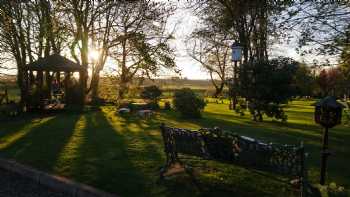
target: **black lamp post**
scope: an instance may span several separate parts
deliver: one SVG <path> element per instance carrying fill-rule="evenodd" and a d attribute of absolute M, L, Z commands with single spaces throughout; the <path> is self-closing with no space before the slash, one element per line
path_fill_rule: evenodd
<path fill-rule="evenodd" d="M 234 71 L 233 82 L 233 86 L 236 88 L 233 91 L 233 107 L 234 111 L 236 109 L 237 99 L 237 84 L 238 82 L 237 77 L 238 77 L 237 73 L 238 69 L 237 68 L 237 64 L 242 58 L 242 48 L 240 44 L 241 43 L 236 42 L 231 45 L 232 53 L 232 60 L 234 63 Z"/>
<path fill-rule="evenodd" d="M 320 184 L 323 185 L 325 184 L 325 178 L 327 162 L 327 159 L 330 154 L 328 148 L 328 129 L 333 127 L 341 123 L 342 111 L 343 106 L 339 103 L 338 103 L 334 97 L 329 96 L 323 99 L 319 102 L 316 104 L 314 118 L 315 116 L 315 122 L 321 125 L 325 128 L 324 132 L 323 141 L 323 145 L 321 153 L 321 165 Z"/>

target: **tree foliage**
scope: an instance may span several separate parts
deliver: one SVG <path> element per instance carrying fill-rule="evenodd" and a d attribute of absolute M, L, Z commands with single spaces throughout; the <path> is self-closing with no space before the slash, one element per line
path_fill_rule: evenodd
<path fill-rule="evenodd" d="M 264 113 L 271 116 L 280 117 L 279 113 L 281 113 L 278 106 L 283 103 L 286 103 L 295 93 L 295 88 L 293 85 L 294 81 L 294 77 L 298 67 L 298 63 L 289 58 L 281 57 L 267 61 L 250 62 L 241 66 L 240 75 L 239 93 L 249 101 L 251 107 L 251 111 L 255 120 L 257 117 L 262 120 L 262 114 Z M 273 113 L 274 110 L 277 113 Z"/>
<path fill-rule="evenodd" d="M 295 82 L 296 94 L 299 96 L 313 96 L 315 92 L 316 86 L 315 80 L 311 68 L 305 64 L 301 64 L 303 63 L 299 64 L 295 74 Z"/>
<path fill-rule="evenodd" d="M 292 3 L 285 12 L 283 12 L 279 19 L 276 21 L 281 30 L 286 32 L 284 37 L 291 37 L 290 32 L 296 32 L 298 43 L 298 49 L 301 55 L 310 53 L 315 54 L 326 54 L 339 56 L 341 54 L 346 54 L 346 51 L 350 43 L 347 41 L 350 27 L 348 22 L 350 19 L 350 3 L 347 1 L 308 1 L 304 0 L 302 1 L 292 1 Z"/>
<path fill-rule="evenodd" d="M 162 91 L 161 90 L 158 86 L 152 85 L 153 86 L 148 86 L 144 87 L 142 91 L 140 96 L 142 97 L 140 98 L 152 100 L 152 102 L 157 103 L 157 100 L 158 102 L 160 96 L 162 95 Z"/>
<path fill-rule="evenodd" d="M 115 60 L 117 67 L 113 68 L 118 78 L 120 87 L 119 90 L 119 97 L 123 98 L 128 89 L 129 83 L 137 76 L 140 78 L 146 77 L 150 78 L 157 75 L 158 71 L 162 68 L 175 68 L 174 55 L 174 51 L 169 45 L 169 41 L 173 38 L 172 33 L 166 30 L 166 23 L 169 16 L 171 15 L 175 8 L 167 3 L 157 2 L 149 0 L 144 1 L 124 2 L 120 8 L 120 15 L 116 23 L 115 29 L 118 33 L 116 38 L 118 39 L 119 43 L 111 48 L 112 52 L 110 57 Z"/>

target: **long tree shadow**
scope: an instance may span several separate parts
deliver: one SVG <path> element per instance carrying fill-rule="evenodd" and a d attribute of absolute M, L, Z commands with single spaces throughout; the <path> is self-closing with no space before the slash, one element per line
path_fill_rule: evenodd
<path fill-rule="evenodd" d="M 14 143 L 18 140 L 22 138 L 32 131 L 34 128 L 38 128 L 42 124 L 55 117 L 48 117 L 43 119 L 37 120 L 32 120 L 28 122 L 17 122 L 4 123 L 2 129 L 0 133 L 0 155 L 2 151 L 2 150 Z"/>
<path fill-rule="evenodd" d="M 130 154 L 131 151 L 125 135 L 116 129 L 110 122 L 102 111 L 86 113 L 83 118 L 85 122 L 77 135 L 80 136 L 79 144 L 74 151 L 75 156 L 66 157 L 67 161 L 60 161 L 59 166 L 56 166 L 56 171 L 60 174 L 72 178 L 76 180 L 119 195 L 126 196 L 146 196 L 150 189 L 146 187 L 147 179 L 137 166 L 135 166 L 134 156 Z M 68 152 L 67 152 L 67 154 L 73 154 Z"/>
<path fill-rule="evenodd" d="M 71 135 L 79 115 L 64 114 L 60 114 L 55 116 L 33 128 L 24 136 L 2 150 L 2 155 L 6 157 L 11 158 L 24 163 L 46 171 L 51 171 L 56 159 L 67 141 Z"/>

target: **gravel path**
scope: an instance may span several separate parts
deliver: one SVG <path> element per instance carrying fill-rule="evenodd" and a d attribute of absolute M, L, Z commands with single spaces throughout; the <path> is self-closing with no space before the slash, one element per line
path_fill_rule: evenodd
<path fill-rule="evenodd" d="M 53 190 L 41 185 L 39 185 L 28 179 L 14 173 L 8 172 L 1 169 L 0 170 L 0 197 L 70 197 L 64 194 Z"/>

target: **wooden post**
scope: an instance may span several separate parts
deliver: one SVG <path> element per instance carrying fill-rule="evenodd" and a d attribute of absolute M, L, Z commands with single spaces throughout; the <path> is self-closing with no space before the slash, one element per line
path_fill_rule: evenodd
<path fill-rule="evenodd" d="M 37 71 L 37 82 L 39 91 L 42 91 L 43 83 L 43 71 Z"/>
<path fill-rule="evenodd" d="M 321 164 L 321 170 L 320 175 L 321 173 L 320 180 L 320 184 L 323 185 L 325 184 L 325 180 L 327 165 L 327 161 L 328 157 L 330 154 L 328 150 L 328 128 L 326 127 L 324 132 L 323 141 L 323 145 L 321 155 L 322 153 Z"/>
<path fill-rule="evenodd" d="M 233 105 L 232 107 L 234 111 L 236 109 L 237 101 L 237 61 L 234 61 L 234 85 L 233 100 Z"/>
<path fill-rule="evenodd" d="M 47 97 L 50 101 L 51 97 L 51 78 L 50 71 L 45 71 L 45 77 L 46 91 L 47 91 L 45 97 Z"/>
<path fill-rule="evenodd" d="M 30 89 L 32 85 L 35 80 L 35 78 L 33 73 L 34 72 L 30 70 L 29 73 L 29 82 L 28 83 Z"/>
<path fill-rule="evenodd" d="M 24 84 L 22 81 L 22 85 L 24 85 L 24 102 L 22 106 L 22 111 L 24 106 L 25 107 L 28 109 L 28 105 L 29 101 L 28 103 L 29 89 L 30 88 L 29 79 L 28 72 L 30 71 L 26 70 L 23 73 L 24 80 Z"/>
<path fill-rule="evenodd" d="M 68 92 L 69 88 L 70 76 L 70 72 L 65 72 L 64 85 L 64 99 L 65 103 L 69 103 L 69 100 L 67 98 L 67 94 L 69 94 Z"/>
<path fill-rule="evenodd" d="M 60 82 L 60 74 L 59 70 L 56 74 L 56 79 L 59 84 Z"/>

